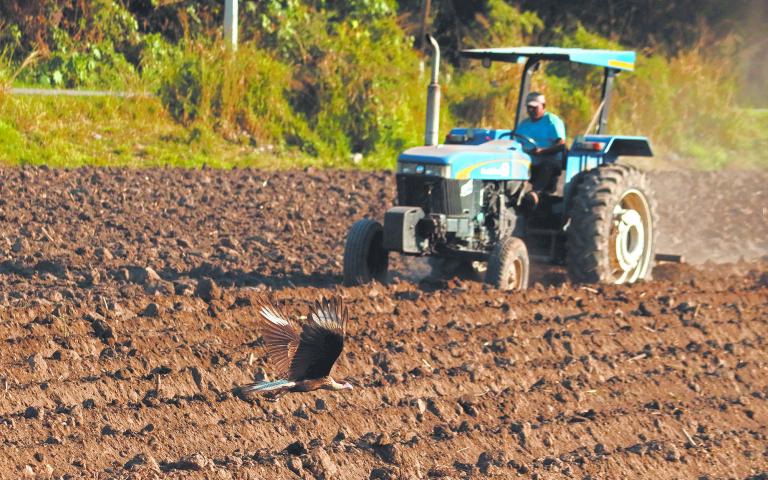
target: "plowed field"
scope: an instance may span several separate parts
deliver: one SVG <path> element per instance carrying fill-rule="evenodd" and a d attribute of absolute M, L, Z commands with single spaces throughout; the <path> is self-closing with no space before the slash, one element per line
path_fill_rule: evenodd
<path fill-rule="evenodd" d="M 392 174 L 335 171 L 267 172 L 247 171 L 4 169 L 0 179 L 0 478 L 352 478 L 591 478 L 768 479 L 768 175 L 755 173 L 652 172 L 660 210 L 660 252 L 682 254 L 692 263 L 659 265 L 652 281 L 630 287 L 561 285 L 562 272 L 540 271 L 532 288 L 521 294 L 504 294 L 468 280 L 422 281 L 424 262 L 394 259 L 391 284 L 349 288 L 340 287 L 343 244 L 348 225 L 366 215 L 381 219 L 395 194 Z M 232 387 L 271 375 L 255 325 L 254 300 L 267 289 L 300 315 L 322 294 L 341 294 L 352 312 L 347 343 L 334 375 L 356 385 L 352 391 L 285 395 L 277 401 L 233 395 Z"/>

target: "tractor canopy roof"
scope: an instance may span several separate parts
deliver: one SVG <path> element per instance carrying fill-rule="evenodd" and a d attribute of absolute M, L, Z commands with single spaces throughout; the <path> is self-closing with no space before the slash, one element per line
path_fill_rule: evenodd
<path fill-rule="evenodd" d="M 463 50 L 459 53 L 465 57 L 475 59 L 504 62 L 523 63 L 530 59 L 561 61 L 567 61 L 616 69 L 630 71 L 634 70 L 636 55 L 635 51 L 595 50 L 591 49 L 529 46 L 529 47 L 496 48 L 480 49 L 469 49 Z"/>

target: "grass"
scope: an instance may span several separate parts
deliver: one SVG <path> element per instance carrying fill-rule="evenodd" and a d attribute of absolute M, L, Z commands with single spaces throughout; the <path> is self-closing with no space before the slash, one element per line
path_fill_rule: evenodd
<path fill-rule="evenodd" d="M 0 165 L 45 165 L 53 167 L 110 166 L 143 167 L 169 166 L 190 168 L 204 166 L 228 169 L 250 167 L 272 169 L 299 168 L 309 166 L 322 167 L 326 166 L 372 168 L 381 166 L 364 160 L 360 165 L 354 165 L 350 159 L 323 159 L 292 151 L 271 152 L 268 147 L 255 147 L 246 142 L 227 141 L 207 125 L 201 123 L 185 126 L 173 120 L 157 98 L 82 97 L 6 95 L 0 98 Z"/>
<path fill-rule="evenodd" d="M 310 155 L 295 149 L 280 150 L 254 146 L 246 140 L 226 140 L 210 126 L 201 122 L 186 126 L 174 120 L 163 107 L 159 99 L 150 97 L 119 98 L 101 97 L 33 96 L 4 94 L 0 98 L 0 166 L 37 165 L 70 168 L 87 166 L 158 167 L 164 166 L 190 168 L 208 167 L 225 169 L 249 167 L 272 170 L 311 167 L 378 169 L 393 168 L 396 157 L 369 156 L 357 165 L 349 158 L 326 158 Z M 657 156 L 652 159 L 632 159 L 646 168 L 684 167 L 711 170 L 721 168 L 725 165 L 736 168 L 768 168 L 768 162 L 726 162 L 710 152 L 700 151 L 697 157 L 686 157 L 663 148 L 657 148 Z M 768 132 L 768 109 L 739 109 L 739 115 L 757 131 Z M 767 136 L 754 140 L 762 143 L 765 152 Z"/>
<path fill-rule="evenodd" d="M 308 112 L 296 112 L 295 104 L 306 105 L 307 99 L 294 99 L 289 68 L 252 46 L 242 49 L 243 61 L 234 62 L 218 49 L 201 47 L 187 51 L 169 71 L 160 97 L 87 97 L 11 95 L 6 88 L 15 78 L 6 67 L 0 75 L 0 110 L 0 165 L 47 165 L 52 167 L 109 166 L 146 167 L 166 166 L 192 168 L 206 166 L 214 168 L 251 167 L 269 169 L 316 167 L 379 169 L 393 168 L 398 152 L 421 143 L 426 79 L 417 77 L 408 67 L 416 63 L 409 53 L 395 63 L 401 66 L 383 74 L 378 67 L 362 71 L 348 68 L 340 73 L 335 64 L 366 64 L 354 50 L 344 58 L 332 58 L 317 83 L 318 95 L 309 104 Z M 739 108 L 733 101 L 736 90 L 728 69 L 718 61 L 709 61 L 695 50 L 671 59 L 652 57 L 642 60 L 637 71 L 620 80 L 611 114 L 611 133 L 649 136 L 657 156 L 642 163 L 649 168 L 695 168 L 709 170 L 724 168 L 768 169 L 768 110 Z M 519 66 L 489 70 L 476 68 L 455 71 L 454 81 L 445 80 L 441 130 L 444 134 L 450 126 L 509 125 L 513 122 Z M 539 85 L 552 96 L 552 109 L 566 120 L 570 134 L 578 132 L 596 106 L 578 96 L 590 87 L 553 73 L 539 77 Z M 352 163 L 350 152 L 364 151 L 363 162 Z M 349 84 L 354 70 L 367 81 Z M 135 90 L 149 89 L 138 80 Z M 375 65 L 391 64 L 384 59 Z"/>

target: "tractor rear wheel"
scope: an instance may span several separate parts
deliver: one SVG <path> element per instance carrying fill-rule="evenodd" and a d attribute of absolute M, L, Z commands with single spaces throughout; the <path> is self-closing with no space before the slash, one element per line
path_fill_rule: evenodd
<path fill-rule="evenodd" d="M 486 273 L 485 282 L 501 290 L 523 290 L 528 287 L 529 273 L 530 267 L 528 253 L 525 243 L 518 237 L 503 237 L 495 246 L 488 260 L 488 267 Z"/>
<path fill-rule="evenodd" d="M 389 258 L 388 253 L 383 247 L 383 229 L 381 223 L 368 219 L 362 219 L 353 224 L 347 236 L 344 253 L 343 278 L 344 284 L 349 286 L 365 284 L 375 280 L 385 284 L 387 278 Z"/>
<path fill-rule="evenodd" d="M 630 284 L 649 277 L 653 266 L 656 234 L 655 202 L 646 176 L 637 169 L 624 165 L 612 164 L 599 167 L 581 174 L 574 184 L 575 192 L 571 198 L 570 221 L 567 232 L 567 265 L 570 278 L 574 282 L 595 283 Z"/>

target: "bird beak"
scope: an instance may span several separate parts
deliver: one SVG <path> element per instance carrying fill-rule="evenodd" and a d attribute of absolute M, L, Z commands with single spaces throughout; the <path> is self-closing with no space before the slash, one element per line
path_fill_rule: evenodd
<path fill-rule="evenodd" d="M 343 388 L 348 389 L 353 389 L 353 385 L 348 382 L 346 382 L 343 386 Z"/>

